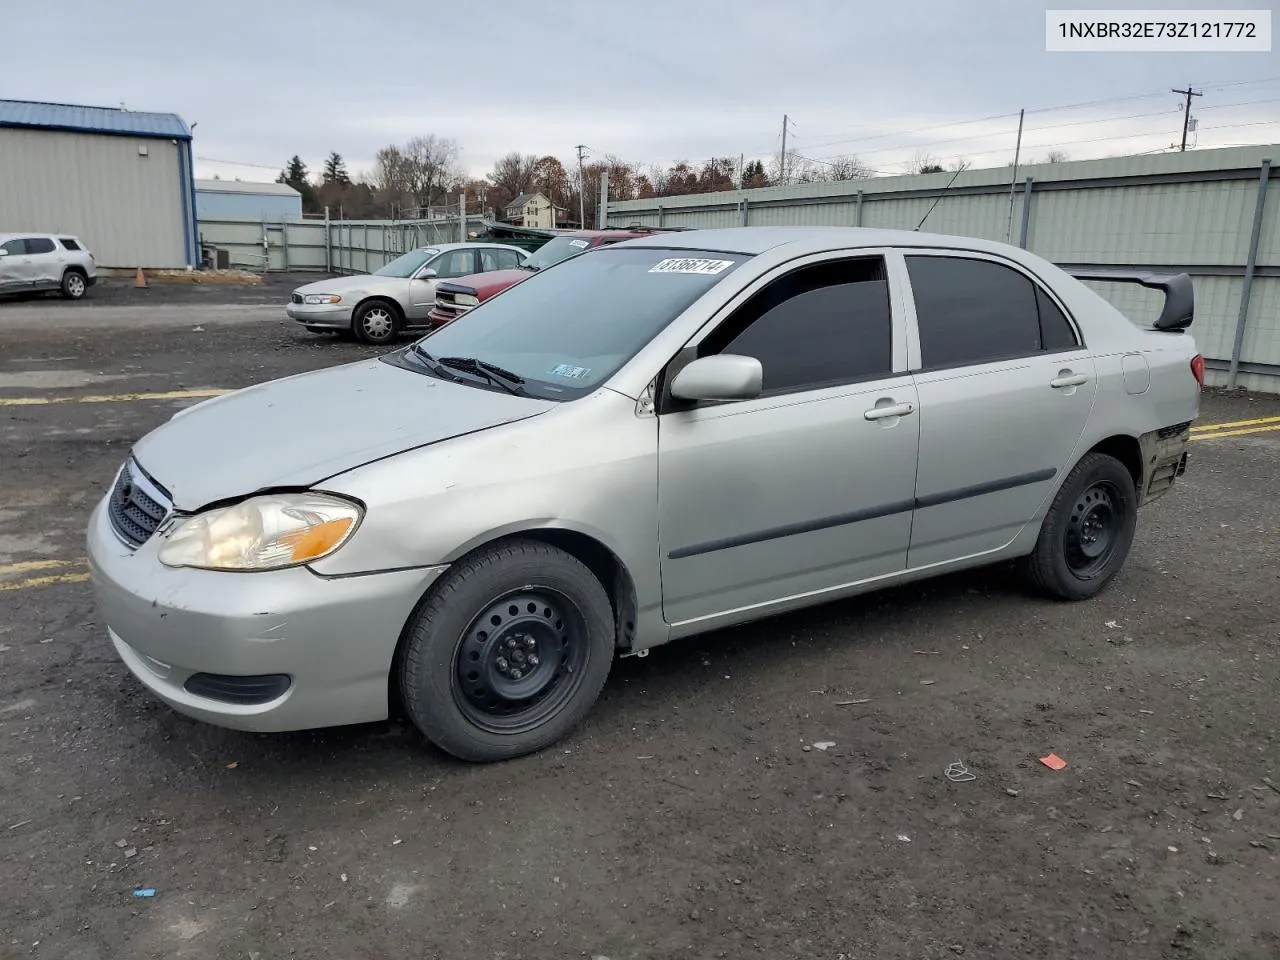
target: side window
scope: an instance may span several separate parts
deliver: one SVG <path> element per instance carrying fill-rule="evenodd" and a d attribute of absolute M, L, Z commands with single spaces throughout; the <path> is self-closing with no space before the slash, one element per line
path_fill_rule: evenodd
<path fill-rule="evenodd" d="M 923 368 L 928 369 L 945 368 L 1023 356 L 1041 351 L 1042 343 L 1035 285 L 1025 276 L 1012 268 L 991 261 L 945 256 L 906 256 L 906 260 L 915 301 Z"/>
<path fill-rule="evenodd" d="M 7 251 L 10 256 L 25 255 L 27 240 L 20 238 L 16 238 L 5 242 L 0 246 Z"/>
<path fill-rule="evenodd" d="M 60 242 L 64 249 L 71 251 L 78 251 L 82 249 L 80 245 L 72 238 L 60 238 Z"/>
<path fill-rule="evenodd" d="M 737 354 L 759 358 L 763 368 L 763 387 L 766 394 L 786 393 L 891 375 L 892 371 L 892 322 L 886 270 L 881 257 L 834 261 L 798 269 L 775 281 L 753 296 L 705 340 L 699 354 Z"/>
<path fill-rule="evenodd" d="M 437 272 L 437 278 L 444 279 L 462 277 L 476 272 L 474 264 L 473 249 L 456 249 L 445 253 L 433 261 L 431 265 Z"/>
<path fill-rule="evenodd" d="M 37 238 L 27 238 L 26 243 L 26 252 L 29 254 L 45 254 L 53 252 L 56 248 L 52 239 L 39 237 Z"/>
<path fill-rule="evenodd" d="M 1042 345 L 1044 350 L 1051 351 L 1073 349 L 1080 345 L 1078 337 L 1067 318 L 1042 288 L 1037 285 L 1036 290 Z"/>
<path fill-rule="evenodd" d="M 514 250 L 497 250 L 499 269 L 512 269 L 518 267 L 523 262 L 523 258 Z"/>
<path fill-rule="evenodd" d="M 480 268 L 481 272 L 487 272 L 500 269 L 499 262 L 499 255 L 500 251 L 493 249 L 486 249 L 482 248 L 477 251 L 480 261 Z"/>

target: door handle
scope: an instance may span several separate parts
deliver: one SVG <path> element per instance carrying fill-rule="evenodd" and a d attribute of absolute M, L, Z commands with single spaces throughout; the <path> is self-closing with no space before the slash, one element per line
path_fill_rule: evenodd
<path fill-rule="evenodd" d="M 908 415 L 914 412 L 914 405 L 908 402 L 882 406 L 878 406 L 864 412 L 864 419 L 872 421 Z"/>
<path fill-rule="evenodd" d="M 1083 374 L 1074 374 L 1064 373 L 1050 381 L 1050 387 L 1057 389 L 1079 386 L 1085 384 L 1088 380 L 1088 376 Z"/>

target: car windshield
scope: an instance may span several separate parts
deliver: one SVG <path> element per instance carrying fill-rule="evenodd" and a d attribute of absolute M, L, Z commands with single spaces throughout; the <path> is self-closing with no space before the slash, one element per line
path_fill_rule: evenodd
<path fill-rule="evenodd" d="M 590 239 L 562 236 L 552 240 L 537 249 L 522 265 L 526 268 L 541 270 L 565 260 L 590 248 L 591 243 Z"/>
<path fill-rule="evenodd" d="M 549 399 L 571 399 L 587 394 L 614 373 L 691 304 L 729 274 L 746 258 L 741 254 L 647 248 L 611 247 L 568 260 L 508 289 L 417 342 L 414 347 L 433 358 L 464 357 L 490 364 L 523 378 L 525 392 Z"/>
<path fill-rule="evenodd" d="M 412 276 L 430 259 L 440 252 L 434 249 L 424 249 L 411 251 L 389 262 L 377 270 L 373 271 L 373 275 L 398 278 L 408 278 Z"/>

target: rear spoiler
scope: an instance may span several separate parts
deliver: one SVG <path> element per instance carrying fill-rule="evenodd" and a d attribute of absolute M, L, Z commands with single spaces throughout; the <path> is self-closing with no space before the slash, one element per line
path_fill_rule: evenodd
<path fill-rule="evenodd" d="M 1187 273 L 1161 274 L 1132 270 L 1099 270 L 1062 268 L 1070 275 L 1080 280 L 1091 280 L 1135 283 L 1163 292 L 1165 299 L 1161 312 L 1154 324 L 1155 330 L 1179 332 L 1191 327 L 1194 317 L 1194 293 L 1191 278 Z"/>

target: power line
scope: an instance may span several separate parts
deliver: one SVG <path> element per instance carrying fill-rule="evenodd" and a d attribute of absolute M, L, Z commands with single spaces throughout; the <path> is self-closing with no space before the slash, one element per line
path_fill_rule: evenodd
<path fill-rule="evenodd" d="M 241 161 L 226 160 L 204 157 L 196 157 L 195 159 L 202 162 L 209 163 L 266 169 L 278 171 L 282 169 L 279 165 L 266 165 Z"/>

